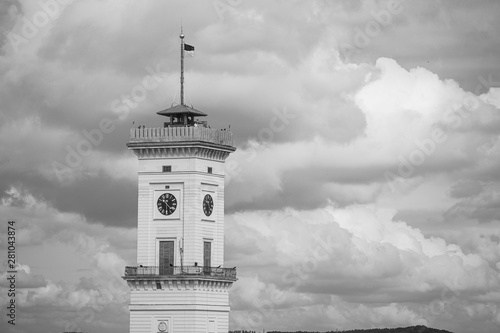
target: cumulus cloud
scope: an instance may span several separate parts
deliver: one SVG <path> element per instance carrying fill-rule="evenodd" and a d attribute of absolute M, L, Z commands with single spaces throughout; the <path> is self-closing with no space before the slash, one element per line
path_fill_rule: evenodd
<path fill-rule="evenodd" d="M 464 169 L 484 169 L 485 162 L 491 167 L 498 163 L 488 158 L 489 151 L 478 149 L 484 145 L 497 146 L 498 128 L 493 132 L 484 129 L 484 124 L 499 121 L 500 115 L 493 99 L 481 98 L 463 90 L 453 81 L 442 80 L 436 75 L 423 68 L 419 68 L 408 71 L 391 59 L 380 59 L 370 70 L 355 68 L 351 72 L 364 71 L 366 81 L 358 83 L 358 89 L 346 95 L 345 100 L 352 101 L 365 117 L 366 124 L 356 137 L 345 143 L 332 142 L 330 137 L 323 135 L 304 119 L 309 118 L 325 119 L 320 112 L 313 108 L 306 117 L 305 113 L 298 113 L 292 121 L 316 135 L 315 139 L 288 143 L 258 141 L 234 155 L 229 174 L 229 210 L 236 210 L 292 206 L 304 208 L 313 208 L 323 206 L 328 199 L 341 204 L 374 202 L 390 186 L 392 191 L 394 180 L 414 188 L 412 180 L 419 179 L 418 184 L 432 180 L 437 174 L 459 172 Z M 284 132 L 294 132 L 293 128 L 284 127 Z M 239 191 L 243 185 L 245 192 Z"/>
<path fill-rule="evenodd" d="M 498 267 L 493 267 L 479 255 L 464 252 L 459 245 L 447 243 L 443 238 L 427 237 L 419 230 L 411 227 L 402 221 L 393 220 L 396 211 L 368 206 L 357 205 L 340 209 L 332 207 L 310 211 L 289 210 L 282 212 L 269 212 L 263 211 L 232 214 L 228 217 L 227 240 L 227 251 L 229 264 L 237 264 L 241 278 L 236 285 L 232 299 L 232 306 L 236 313 L 232 320 L 235 327 L 278 327 L 283 323 L 282 316 L 289 318 L 300 316 L 294 321 L 296 329 L 306 329 L 312 326 L 322 329 L 391 326 L 399 326 L 405 323 L 433 325 L 455 330 L 459 327 L 447 322 L 445 307 L 450 307 L 456 302 L 461 302 L 465 308 L 472 309 L 478 306 L 478 299 L 489 298 L 488 305 L 496 308 L 498 299 L 489 292 L 500 285 Z M 480 315 L 471 310 L 463 320 L 473 322 L 483 321 Z M 491 325 L 499 325 L 495 318 L 491 318 Z"/>
<path fill-rule="evenodd" d="M 63 213 L 52 207 L 49 203 L 41 201 L 32 196 L 29 192 L 12 188 L 9 192 L 9 196 L 3 199 L 0 209 L 2 216 L 15 216 L 16 240 L 17 254 L 21 261 L 16 265 L 16 299 L 20 315 L 19 319 L 21 330 L 32 331 L 43 322 L 51 323 L 46 329 L 59 330 L 90 330 L 101 325 L 112 314 L 125 320 L 128 316 L 126 305 L 128 301 L 128 288 L 121 278 L 126 262 L 122 256 L 128 253 L 127 260 L 133 262 L 135 243 L 135 232 L 125 229 L 111 228 L 90 224 L 81 216 L 75 214 Z M 8 272 L 2 271 L 1 302 L 7 302 Z M 46 259 L 47 247 L 58 247 L 68 251 L 75 251 L 77 255 L 69 256 L 57 252 Z M 34 249 L 30 256 L 23 257 L 19 255 L 25 249 Z M 1 238 L 0 247 L 7 248 L 6 238 Z M 119 322 L 110 326 L 115 330 L 119 328 Z M 71 276 L 75 282 L 68 281 L 67 276 Z M 52 320 L 46 321 L 50 313 Z"/>

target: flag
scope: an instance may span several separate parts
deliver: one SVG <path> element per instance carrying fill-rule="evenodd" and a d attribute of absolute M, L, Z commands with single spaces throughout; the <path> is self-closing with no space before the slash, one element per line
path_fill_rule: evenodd
<path fill-rule="evenodd" d="M 195 50 L 194 46 L 188 44 L 184 44 L 184 51 L 186 51 L 189 56 L 194 56 L 194 50 Z"/>

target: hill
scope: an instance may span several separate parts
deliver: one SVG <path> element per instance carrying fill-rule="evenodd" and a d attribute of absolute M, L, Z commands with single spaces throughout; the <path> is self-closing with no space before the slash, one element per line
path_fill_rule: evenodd
<path fill-rule="evenodd" d="M 370 329 L 361 329 L 342 331 L 335 331 L 321 332 L 323 333 L 453 333 L 449 331 L 425 327 L 427 326 L 417 325 L 419 326 L 415 326 L 400 328 L 392 328 Z M 321 333 L 319 332 L 303 331 L 288 332 L 279 331 L 269 331 L 266 333 Z"/>

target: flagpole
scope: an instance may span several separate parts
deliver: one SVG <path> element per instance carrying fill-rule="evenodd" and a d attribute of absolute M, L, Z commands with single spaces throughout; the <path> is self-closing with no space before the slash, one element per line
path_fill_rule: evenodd
<path fill-rule="evenodd" d="M 181 32 L 180 36 L 181 42 L 181 73 L 180 82 L 181 86 L 180 91 L 180 104 L 183 105 L 184 105 L 184 37 L 182 29 L 182 25 L 181 27 Z"/>
<path fill-rule="evenodd" d="M 180 104 L 184 106 L 184 36 L 183 32 L 182 23 L 181 24 L 181 32 L 180 36 L 181 42 L 181 71 L 180 82 L 181 86 L 180 91 Z M 180 250 L 180 254 L 181 272 L 183 272 L 183 268 L 184 248 L 184 243 L 185 223 L 183 218 L 182 227 L 183 231 L 182 240 L 182 244 Z M 186 118 L 185 114 L 183 120 L 185 124 Z"/>

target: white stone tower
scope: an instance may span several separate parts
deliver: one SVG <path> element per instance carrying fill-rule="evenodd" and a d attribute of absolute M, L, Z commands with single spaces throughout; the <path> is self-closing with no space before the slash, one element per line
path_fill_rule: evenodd
<path fill-rule="evenodd" d="M 228 332 L 229 301 L 229 290 L 236 279 L 236 268 L 224 268 L 224 163 L 229 154 L 234 151 L 232 133 L 227 130 L 210 129 L 205 121 L 197 120 L 206 114 L 184 104 L 183 87 L 184 51 L 195 49 L 183 42 L 184 36 L 181 32 L 181 103 L 158 113 L 169 118 L 160 128 L 133 128 L 127 145 L 139 158 L 138 183 L 138 221 L 137 266 L 126 266 L 124 277 L 131 289 L 130 310 L 130 333 L 211 333 Z"/>

